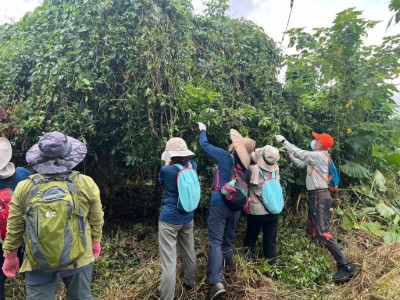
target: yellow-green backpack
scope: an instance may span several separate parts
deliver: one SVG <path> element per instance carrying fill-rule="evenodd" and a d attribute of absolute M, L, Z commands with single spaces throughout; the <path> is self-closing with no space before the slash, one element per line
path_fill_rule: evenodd
<path fill-rule="evenodd" d="M 24 238 L 27 255 L 33 264 L 33 269 L 38 270 L 58 269 L 71 265 L 75 266 L 78 259 L 85 253 L 86 243 L 84 219 L 80 212 L 79 201 L 77 195 L 77 190 L 72 181 L 79 173 L 74 171 L 71 174 L 60 177 L 44 177 L 39 174 L 32 175 L 28 178 L 33 181 L 34 185 L 29 194 L 30 202 L 26 210 L 25 216 L 26 220 L 26 228 Z"/>

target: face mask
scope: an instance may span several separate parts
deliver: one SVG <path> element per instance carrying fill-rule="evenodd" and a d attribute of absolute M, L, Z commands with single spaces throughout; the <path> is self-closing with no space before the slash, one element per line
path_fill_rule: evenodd
<path fill-rule="evenodd" d="M 310 146 L 313 151 L 315 148 L 316 140 L 315 139 L 311 141 Z"/>

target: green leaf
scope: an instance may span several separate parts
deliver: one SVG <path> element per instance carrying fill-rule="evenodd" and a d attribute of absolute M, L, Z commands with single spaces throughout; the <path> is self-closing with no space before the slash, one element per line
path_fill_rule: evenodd
<path fill-rule="evenodd" d="M 390 155 L 385 158 L 388 164 L 392 165 L 396 165 L 400 166 L 400 152 L 395 152 L 397 153 L 394 153 Z"/>
<path fill-rule="evenodd" d="M 376 185 L 379 191 L 385 192 L 387 189 L 385 185 L 386 184 L 386 180 L 382 173 L 378 170 L 375 170 L 375 171 L 372 178 L 373 178 L 371 186 L 373 187 Z"/>
<path fill-rule="evenodd" d="M 376 209 L 379 214 L 383 217 L 385 218 L 389 218 L 394 215 L 396 214 L 394 210 L 390 207 L 385 204 L 386 203 L 381 202 L 380 203 L 376 205 Z"/>
<path fill-rule="evenodd" d="M 390 243 L 398 241 L 400 241 L 400 234 L 397 232 L 393 230 L 387 232 L 386 233 L 383 238 L 383 239 L 385 243 Z"/>
<path fill-rule="evenodd" d="M 341 218 L 341 226 L 344 230 L 348 232 L 352 230 L 355 226 L 356 218 L 351 209 L 347 208 L 344 212 Z"/>
<path fill-rule="evenodd" d="M 360 179 L 366 178 L 370 178 L 371 177 L 371 173 L 367 169 L 360 165 L 354 162 L 348 161 L 347 162 L 347 163 L 343 165 L 340 166 L 341 171 L 350 177 Z"/>
<path fill-rule="evenodd" d="M 376 236 L 381 237 L 385 235 L 387 233 L 384 231 L 384 227 L 379 223 L 377 222 L 374 222 L 370 223 L 365 223 L 361 224 L 361 229 L 366 232 L 370 233 Z"/>

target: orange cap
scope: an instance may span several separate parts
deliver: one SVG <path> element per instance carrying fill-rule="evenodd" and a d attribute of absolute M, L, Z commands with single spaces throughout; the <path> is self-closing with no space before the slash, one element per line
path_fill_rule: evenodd
<path fill-rule="evenodd" d="M 312 135 L 315 139 L 320 141 L 324 149 L 328 150 L 333 146 L 334 142 L 334 138 L 330 135 L 326 133 L 319 134 L 313 131 L 312 134 Z"/>

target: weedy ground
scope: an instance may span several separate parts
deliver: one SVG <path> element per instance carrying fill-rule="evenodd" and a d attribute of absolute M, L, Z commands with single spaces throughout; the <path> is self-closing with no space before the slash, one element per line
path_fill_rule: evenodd
<path fill-rule="evenodd" d="M 270 266 L 262 259 L 249 260 L 244 254 L 241 247 L 246 225 L 245 216 L 241 219 L 235 239 L 235 270 L 225 273 L 227 294 L 226 299 L 238 300 L 243 299 L 372 299 L 400 299 L 400 243 L 385 244 L 379 239 L 361 231 L 343 232 L 338 225 L 338 220 L 333 216 L 333 232 L 343 247 L 345 254 L 356 266 L 359 271 L 354 279 L 345 284 L 337 285 L 331 282 L 331 277 L 336 271 L 335 263 L 326 250 L 313 244 L 305 235 L 304 228 L 305 213 L 292 214 L 288 214 L 292 219 L 284 219 L 279 229 L 278 240 L 279 259 L 275 265 Z M 151 224 L 139 223 L 132 225 L 108 226 L 105 231 L 101 258 L 95 262 L 93 278 L 93 291 L 94 299 L 132 300 L 159 299 L 158 289 L 161 271 L 158 254 L 157 225 L 153 219 Z M 191 292 L 185 293 L 179 276 L 182 265 L 178 265 L 177 276 L 176 299 L 197 300 L 208 299 L 209 289 L 207 282 L 207 232 L 206 225 L 198 220 L 195 229 L 195 243 L 198 265 L 196 284 Z M 17 280 L 7 280 L 8 299 L 25 299 L 23 280 L 21 274 Z M 62 285 L 56 300 L 66 299 Z M 258 245 L 258 256 L 261 257 L 261 236 Z"/>

